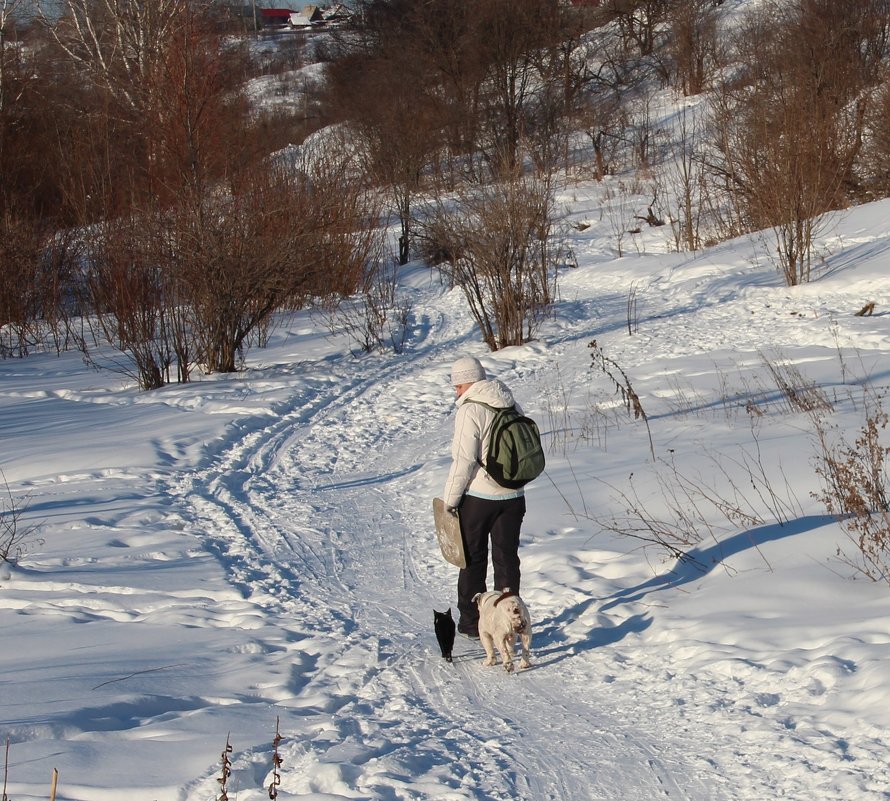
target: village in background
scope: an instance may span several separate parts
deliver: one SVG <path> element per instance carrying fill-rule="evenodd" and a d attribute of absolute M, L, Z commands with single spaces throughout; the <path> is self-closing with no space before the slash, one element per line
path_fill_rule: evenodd
<path fill-rule="evenodd" d="M 295 30 L 304 30 L 323 27 L 347 21 L 354 12 L 348 5 L 341 3 L 330 5 L 305 5 L 294 8 L 272 7 L 257 3 L 253 5 L 230 6 L 230 13 L 239 18 L 253 24 L 255 30 L 272 31 Z"/>

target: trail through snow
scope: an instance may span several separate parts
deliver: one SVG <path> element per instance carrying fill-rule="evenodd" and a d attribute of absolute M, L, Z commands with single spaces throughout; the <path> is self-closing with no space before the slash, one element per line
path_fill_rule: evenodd
<path fill-rule="evenodd" d="M 853 431 L 861 419 L 860 376 L 885 391 L 890 318 L 843 315 L 866 293 L 889 304 L 881 265 L 857 262 L 853 279 L 833 278 L 793 291 L 776 286 L 772 267 L 753 268 L 740 242 L 699 255 L 607 260 L 576 245 L 586 268 L 563 273 L 560 300 L 540 342 L 484 354 L 460 294 L 446 291 L 423 269 L 405 275 L 414 323 L 404 352 L 354 359 L 305 315 L 289 321 L 243 376 L 218 377 L 145 395 L 84 374 L 75 356 L 3 362 L 0 394 L 7 480 L 30 497 L 47 543 L 17 568 L 0 571 L 0 623 L 10 642 L 0 666 L 13 801 L 45 799 L 48 768 L 59 767 L 64 801 L 209 801 L 220 796 L 220 752 L 231 742 L 230 800 L 267 799 L 276 719 L 282 738 L 279 801 L 550 800 L 671 801 L 887 801 L 889 606 L 885 587 L 847 581 L 830 562 L 842 534 L 812 499 L 806 421 L 788 409 L 763 362 L 774 353 L 830 394 L 836 418 Z M 534 618 L 533 668 L 514 675 L 483 666 L 480 644 L 458 639 L 454 665 L 440 659 L 431 611 L 455 605 L 456 570 L 437 553 L 429 505 L 446 476 L 454 407 L 447 367 L 465 353 L 476 353 L 505 381 L 546 432 L 549 472 L 531 487 L 522 544 L 523 596 Z M 642 503 L 658 504 L 656 468 L 673 462 L 705 484 L 721 457 L 736 466 L 755 453 L 787 499 L 786 522 L 740 526 L 705 538 L 694 550 L 705 570 L 668 565 L 603 530 L 595 516 L 615 506 L 614 491 L 636 475 Z M 630 374 L 648 409 L 658 464 L 653 464 L 645 428 L 626 417 L 612 386 L 598 387 L 587 344 L 593 339 Z M 880 258 L 886 212 L 881 203 L 861 219 L 873 229 L 854 249 Z M 638 287 L 639 331 L 628 337 L 626 286 Z"/>
<path fill-rule="evenodd" d="M 618 693 L 591 693 L 589 665 L 570 667 L 583 642 L 558 639 L 556 619 L 536 620 L 536 668 L 514 676 L 480 665 L 484 654 L 478 643 L 460 640 L 454 665 L 440 660 L 432 633 L 432 609 L 450 605 L 457 573 L 438 559 L 430 533 L 429 500 L 449 448 L 441 418 L 451 412 L 451 395 L 442 368 L 454 351 L 454 329 L 439 319 L 434 343 L 385 363 L 328 362 L 314 399 L 301 401 L 266 428 L 235 440 L 209 465 L 178 481 L 172 493 L 190 506 L 195 525 L 206 527 L 208 544 L 226 563 L 233 585 L 274 619 L 291 658 L 298 656 L 284 693 L 270 700 L 293 715 L 283 719 L 290 736 L 283 752 L 288 769 L 281 787 L 293 793 L 349 793 L 347 787 L 372 798 L 515 799 L 614 799 L 619 786 L 624 800 L 721 799 L 703 760 L 687 765 L 688 747 L 670 734 L 671 723 L 645 720 L 645 729 L 633 723 Z"/>

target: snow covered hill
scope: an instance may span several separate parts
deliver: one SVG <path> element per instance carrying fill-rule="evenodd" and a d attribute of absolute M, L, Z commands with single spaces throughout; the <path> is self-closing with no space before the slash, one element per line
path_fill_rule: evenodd
<path fill-rule="evenodd" d="M 268 799 L 276 724 L 281 735 L 278 799 L 520 799 L 877 801 L 890 798 L 886 753 L 890 744 L 890 589 L 858 579 L 835 552 L 855 553 L 847 535 L 819 504 L 812 425 L 776 383 L 776 369 L 825 397 L 825 419 L 852 437 L 863 423 L 866 399 L 886 395 L 890 352 L 889 202 L 862 207 L 832 220 L 819 244 L 824 266 L 814 283 L 788 290 L 755 236 L 694 254 L 670 254 L 663 229 L 646 230 L 616 259 L 608 222 L 595 217 L 602 187 L 572 187 L 562 200 L 586 230 L 569 229 L 579 266 L 560 275 L 559 302 L 536 343 L 491 354 L 479 342 L 461 296 L 420 265 L 405 269 L 401 292 L 412 304 L 411 332 L 404 353 L 356 357 L 311 314 L 284 320 L 266 349 L 250 353 L 246 371 L 143 394 L 114 374 L 90 372 L 75 354 L 0 361 L 0 469 L 41 536 L 17 567 L 1 566 L 0 739 L 10 738 L 7 795 L 16 801 L 46 798 L 53 768 L 59 770 L 59 799 L 87 801 L 208 801 L 221 797 L 222 751 L 231 743 L 228 799 Z M 529 489 L 522 550 L 523 594 L 534 620 L 534 668 L 513 676 L 483 665 L 479 644 L 460 640 L 454 665 L 439 658 L 431 611 L 454 605 L 456 570 L 440 559 L 432 531 L 430 501 L 446 479 L 453 407 L 447 368 L 459 355 L 475 355 L 508 384 L 547 434 L 548 472 Z M 733 525 L 711 511 L 691 551 L 699 566 L 674 564 L 665 554 L 607 530 L 633 506 L 665 518 L 679 479 L 699 488 L 734 486 L 736 504 L 752 510 L 749 523 Z M 593 340 L 636 390 L 648 419 L 634 421 L 591 356 Z M 867 300 L 876 304 L 873 316 L 854 316 Z"/>

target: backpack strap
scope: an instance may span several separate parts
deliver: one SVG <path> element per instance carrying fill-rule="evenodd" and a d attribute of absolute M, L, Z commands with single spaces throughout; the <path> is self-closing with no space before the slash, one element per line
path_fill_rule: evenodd
<path fill-rule="evenodd" d="M 515 410 L 515 404 L 508 407 L 495 407 L 483 401 L 467 398 L 465 402 L 468 403 L 473 403 L 478 405 L 483 406 L 496 413 L 507 411 Z"/>
<path fill-rule="evenodd" d="M 495 407 L 482 401 L 469 398 L 468 397 L 464 403 L 473 403 L 485 407 L 497 415 L 503 412 L 512 411 L 516 410 L 515 404 L 508 407 Z M 485 464 L 480 457 L 476 457 L 476 463 L 485 470 Z"/>

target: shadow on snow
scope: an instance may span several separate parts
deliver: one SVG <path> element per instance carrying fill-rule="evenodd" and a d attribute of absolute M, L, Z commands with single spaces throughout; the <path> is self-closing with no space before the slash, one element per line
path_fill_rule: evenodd
<path fill-rule="evenodd" d="M 825 515 L 806 516 L 784 524 L 771 524 L 740 532 L 721 541 L 691 549 L 684 560 L 676 562 L 670 571 L 653 577 L 635 586 L 621 590 L 604 599 L 592 598 L 568 609 L 556 617 L 541 621 L 535 628 L 535 639 L 543 648 L 533 649 L 541 664 L 553 664 L 571 656 L 618 642 L 630 634 L 642 632 L 652 624 L 652 617 L 647 613 L 632 615 L 614 626 L 593 628 L 584 641 L 573 641 L 565 638 L 565 627 L 582 617 L 590 608 L 602 600 L 597 612 L 604 613 L 621 605 L 639 601 L 653 593 L 676 588 L 700 579 L 729 558 L 752 548 L 814 530 L 836 521 L 833 517 Z"/>

